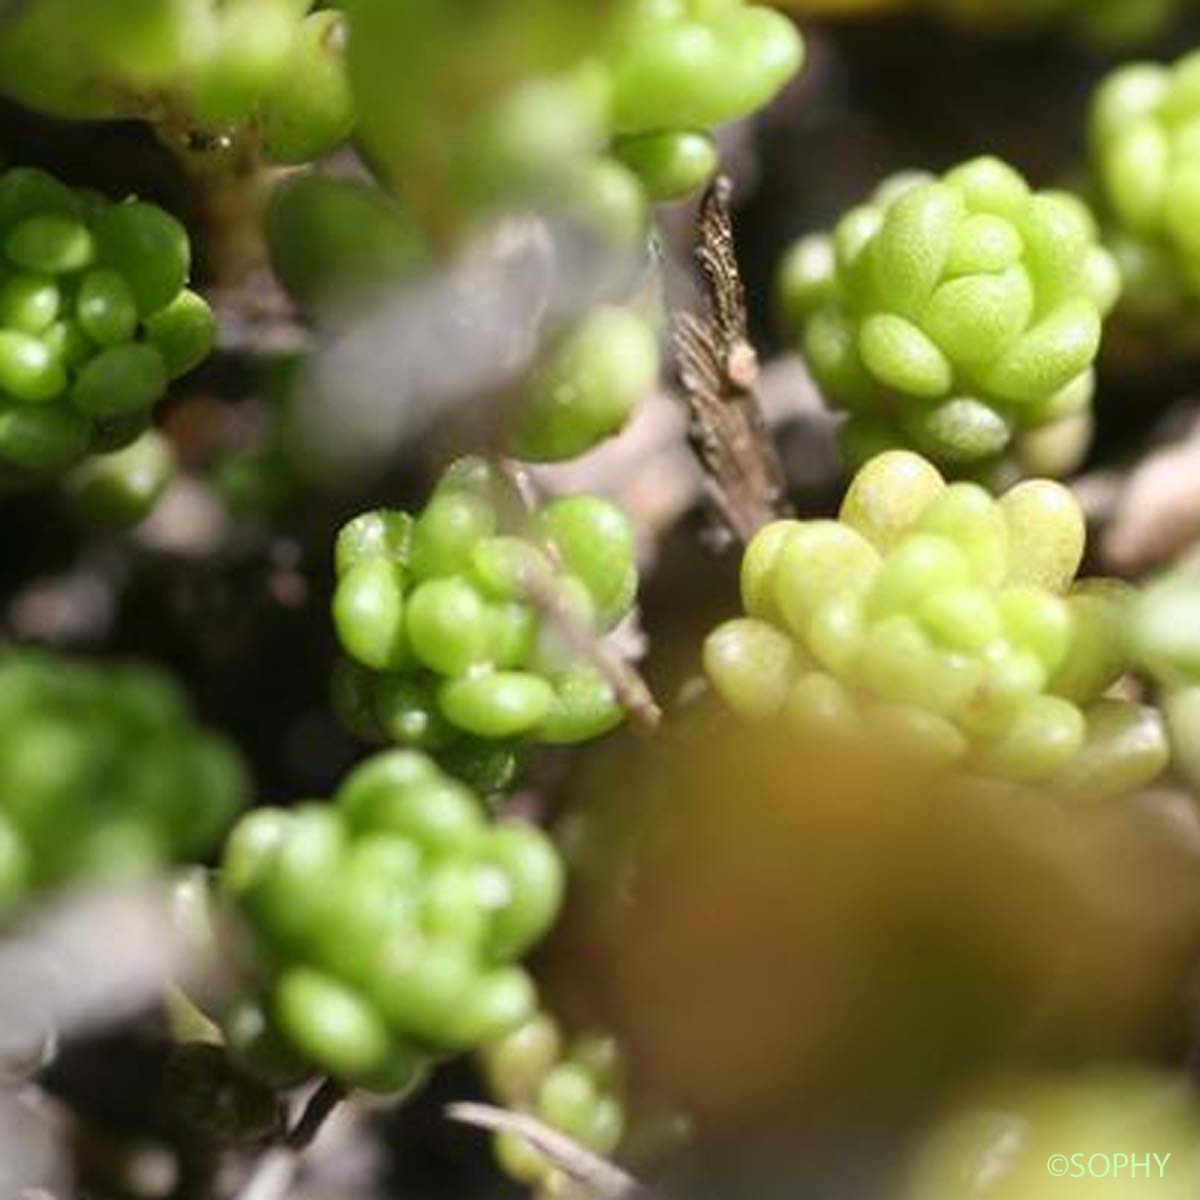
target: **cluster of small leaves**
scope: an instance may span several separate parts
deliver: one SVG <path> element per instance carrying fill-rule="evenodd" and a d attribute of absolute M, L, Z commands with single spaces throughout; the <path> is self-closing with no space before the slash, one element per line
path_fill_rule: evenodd
<path fill-rule="evenodd" d="M 737 0 L 629 0 L 564 7 L 533 0 L 507 5 L 425 7 L 361 0 L 354 6 L 350 64 L 363 121 L 363 138 L 385 167 L 388 180 L 432 226 L 533 201 L 606 233 L 618 244 L 636 243 L 644 236 L 647 203 L 681 199 L 707 182 L 716 170 L 717 152 L 710 132 L 715 126 L 750 115 L 769 101 L 801 65 L 803 47 L 793 23 L 771 9 Z M 415 42 L 426 48 L 409 75 L 396 77 L 386 48 Z M 480 86 L 476 64 L 484 57 L 493 65 L 491 78 Z"/>
<path fill-rule="evenodd" d="M 995 158 L 976 158 L 938 179 L 915 173 L 888 180 L 867 203 L 849 210 L 830 237 L 806 237 L 792 250 L 782 266 L 781 291 L 788 324 L 801 334 L 807 359 L 828 400 L 851 413 L 842 430 L 843 449 L 854 466 L 889 446 L 910 446 L 950 469 L 978 469 L 1002 456 L 1017 433 L 1070 420 L 1090 407 L 1103 317 L 1117 300 L 1120 282 L 1114 262 L 1098 243 L 1096 226 L 1084 204 L 1066 193 L 1033 192 L 1017 172 Z M 1060 465 L 1064 471 L 1075 465 L 1074 453 Z"/>
<path fill-rule="evenodd" d="M 72 190 L 41 170 L 17 167 L 0 176 L 0 461 L 12 471 L 41 472 L 61 469 L 88 453 L 121 450 L 147 433 L 153 407 L 172 379 L 192 369 L 210 353 L 214 334 L 214 320 L 205 300 L 187 288 L 191 249 L 186 231 L 173 217 L 154 205 L 134 200 L 114 204 L 94 193 Z M 154 472 L 148 486 L 133 489 L 132 507 L 146 506 L 162 483 L 170 462 Z"/>
<path fill-rule="evenodd" d="M 619 1046 L 611 1035 L 595 1032 L 582 1034 L 565 1042 L 557 1021 L 541 1011 L 524 1024 L 482 1049 L 481 1060 L 491 1092 L 509 1109 L 528 1113 L 599 1155 L 610 1156 L 619 1148 L 625 1132 L 624 1069 Z M 498 1164 L 513 1179 L 537 1189 L 537 1195 L 558 1195 L 564 1183 L 561 1172 L 516 1132 L 497 1133 L 493 1144 Z"/>
<path fill-rule="evenodd" d="M 544 935 L 558 913 L 563 891 L 563 867 L 554 845 L 532 824 L 493 821 L 475 795 L 416 751 L 393 750 L 366 760 L 345 779 L 331 803 L 307 803 L 287 810 L 260 808 L 242 819 L 225 846 L 219 887 L 249 932 L 252 952 L 246 968 L 247 997 L 226 1019 L 227 1042 L 249 1067 L 281 1082 L 313 1070 L 383 1093 L 404 1089 L 438 1055 L 470 1049 L 503 1035 L 529 1019 L 537 1007 L 534 985 L 516 961 Z"/>
<path fill-rule="evenodd" d="M 705 648 L 706 671 L 726 703 L 750 719 L 782 719 L 803 733 L 843 738 L 876 737 L 984 777 L 1019 783 L 1047 783 L 1064 792 L 1093 797 L 1127 792 L 1157 776 L 1167 761 L 1165 741 L 1157 713 L 1106 694 L 1128 667 L 1127 632 L 1133 590 L 1113 580 L 1074 580 L 1084 550 L 1084 518 L 1071 492 L 1049 480 L 1026 481 L 996 500 L 975 483 L 946 484 L 930 463 L 906 451 L 889 451 L 868 462 L 855 476 L 836 520 L 779 521 L 764 528 L 747 549 L 742 566 L 742 594 L 747 617 L 727 622 L 710 635 Z"/>
<path fill-rule="evenodd" d="M 251 134 L 269 159 L 283 163 L 305 162 L 327 151 L 351 133 L 353 108 L 345 73 L 343 16 L 334 8 L 313 11 L 313 0 L 158 0 L 148 3 L 77 4 L 75 0 L 31 0 L 6 16 L 0 31 L 0 87 L 20 102 L 54 115 L 80 119 L 134 117 L 153 121 L 169 139 L 178 139 L 185 150 L 222 149 L 234 135 Z"/>
<path fill-rule="evenodd" d="M 1173 66 L 1137 62 L 1117 69 L 1098 87 L 1093 104 L 1090 129 L 1094 183 L 1109 242 L 1125 282 L 1122 311 L 1146 324 L 1170 327 L 1194 312 L 1200 293 L 1200 74 L 1200 54 L 1189 54 Z"/>
<path fill-rule="evenodd" d="M 351 727 L 369 737 L 392 740 L 430 752 L 489 791 L 507 784 L 515 762 L 510 749 L 519 739 L 566 745 L 592 739 L 620 724 L 624 713 L 609 681 L 583 655 L 571 632 L 589 642 L 617 624 L 631 610 L 637 587 L 633 532 L 627 517 L 611 502 L 585 494 L 552 500 L 538 512 L 529 514 L 512 485 L 483 459 L 465 458 L 451 465 L 420 515 L 382 510 L 356 517 L 338 536 L 334 618 L 341 644 L 356 666 L 341 676 L 340 708 Z"/>
<path fill-rule="evenodd" d="M 608 8 L 551 19 L 535 0 L 492 13 L 471 13 L 472 31 L 464 37 L 451 4 L 436 10 L 365 0 L 352 9 L 351 70 L 366 121 L 362 138 L 402 206 L 395 210 L 364 186 L 316 176 L 282 185 L 273 201 L 268 228 L 275 269 L 310 311 L 329 312 L 358 293 L 374 294 L 423 263 L 426 240 L 455 245 L 482 215 L 530 206 L 559 218 L 608 246 L 636 255 L 646 244 L 649 204 L 685 198 L 712 179 L 719 159 L 711 128 L 761 109 L 801 66 L 802 42 L 790 20 L 767 8 L 732 0 L 625 0 Z M 555 462 L 580 454 L 621 429 L 659 377 L 656 332 L 636 309 L 603 304 L 550 325 L 548 337 L 511 406 L 510 446 L 517 458 Z M 550 29 L 567 25 L 582 42 L 555 59 L 553 70 L 523 61 L 513 44 L 526 29 L 530 46 L 554 41 Z M 383 58 L 384 46 L 416 42 L 429 47 L 417 70 L 401 79 Z M 494 61 L 494 78 L 463 101 L 459 71 L 474 79 L 479 58 Z"/>
<path fill-rule="evenodd" d="M 4 913 L 32 893 L 73 883 L 148 875 L 173 860 L 201 857 L 215 845 L 247 798 L 247 784 L 240 762 L 223 739 L 196 728 L 176 687 L 159 672 L 135 666 L 92 666 L 45 651 L 7 650 L 0 654 L 0 875 L 0 913 Z"/>
<path fill-rule="evenodd" d="M 611 127 L 615 136 L 613 149 L 617 158 L 635 173 L 652 201 L 678 199 L 709 181 L 716 168 L 717 156 L 707 130 L 762 108 L 802 64 L 802 43 L 793 27 L 767 8 L 738 2 L 714 3 L 709 0 L 637 0 L 618 16 L 605 58 L 611 75 Z"/>

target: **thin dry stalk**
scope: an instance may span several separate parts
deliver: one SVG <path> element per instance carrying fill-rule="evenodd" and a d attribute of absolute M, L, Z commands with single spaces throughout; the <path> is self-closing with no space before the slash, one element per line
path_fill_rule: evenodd
<path fill-rule="evenodd" d="M 505 1132 L 518 1135 L 582 1189 L 585 1195 L 602 1200 L 655 1200 L 654 1194 L 627 1172 L 529 1115 L 482 1104 L 465 1102 L 449 1105 L 446 1111 L 450 1119 L 479 1128 L 495 1132 Z"/>
<path fill-rule="evenodd" d="M 730 208 L 732 185 L 727 176 L 719 176 L 705 195 L 698 218 L 698 245 L 695 255 L 709 294 L 711 312 L 703 317 L 684 311 L 676 315 L 672 327 L 678 372 L 690 418 L 689 439 L 705 473 L 705 492 L 722 524 L 741 542 L 748 542 L 757 530 L 785 511 L 785 480 L 777 450 L 770 436 L 758 396 L 759 368 L 757 354 L 749 338 L 745 293 L 737 264 Z"/>

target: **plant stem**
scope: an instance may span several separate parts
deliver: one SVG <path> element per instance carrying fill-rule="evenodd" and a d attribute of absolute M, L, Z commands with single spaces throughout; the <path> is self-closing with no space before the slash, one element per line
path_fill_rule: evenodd
<path fill-rule="evenodd" d="M 446 1112 L 451 1119 L 485 1130 L 513 1133 L 521 1137 L 571 1179 L 602 1200 L 655 1200 L 652 1192 L 624 1170 L 526 1113 L 515 1112 L 485 1104 L 463 1102 L 449 1105 Z"/>

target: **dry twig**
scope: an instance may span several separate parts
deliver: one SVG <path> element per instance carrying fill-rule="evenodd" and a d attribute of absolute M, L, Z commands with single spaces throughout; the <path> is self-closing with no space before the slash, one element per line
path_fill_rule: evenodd
<path fill-rule="evenodd" d="M 749 339 L 745 294 L 737 265 L 730 212 L 731 182 L 726 176 L 718 176 L 703 199 L 698 222 L 699 244 L 695 257 L 707 284 L 712 306 L 712 314 L 702 317 L 690 312 L 677 313 L 672 327 L 678 370 L 690 416 L 690 441 L 706 473 L 705 491 L 723 524 L 743 543 L 783 510 L 785 483 L 779 458 L 766 426 L 757 394 L 759 372 L 757 355 Z"/>
<path fill-rule="evenodd" d="M 610 687 L 621 706 L 644 731 L 653 732 L 660 724 L 662 713 L 651 691 L 638 671 L 613 651 L 612 647 L 581 622 L 563 604 L 559 594 L 549 581 L 532 576 L 525 583 L 528 597 L 541 616 L 557 631 L 570 646 L 592 665 Z"/>
<path fill-rule="evenodd" d="M 625 1171 L 529 1115 L 482 1104 L 465 1102 L 448 1105 L 446 1112 L 452 1120 L 495 1132 L 506 1132 L 518 1135 L 585 1191 L 587 1195 L 603 1200 L 654 1200 L 654 1194 Z"/>
<path fill-rule="evenodd" d="M 568 645 L 593 666 L 611 688 L 619 703 L 643 731 L 654 732 L 661 722 L 662 712 L 649 688 L 638 671 L 616 653 L 611 645 L 578 620 L 564 605 L 559 594 L 549 580 L 540 579 L 534 573 L 523 581 L 527 598 L 547 623 L 559 632 Z M 511 483 L 529 517 L 536 510 L 539 499 L 534 481 L 528 473 L 519 470 L 508 459 L 495 459 L 497 467 Z M 552 552 L 554 547 L 546 546 L 547 551 Z"/>

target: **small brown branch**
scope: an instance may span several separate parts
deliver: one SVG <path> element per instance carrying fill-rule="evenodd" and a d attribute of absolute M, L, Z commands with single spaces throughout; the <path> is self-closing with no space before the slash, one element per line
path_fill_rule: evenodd
<path fill-rule="evenodd" d="M 757 353 L 749 339 L 745 293 L 737 264 L 730 209 L 731 183 L 727 176 L 719 176 L 705 195 L 699 215 L 696 260 L 706 282 L 712 312 L 703 318 L 687 311 L 676 315 L 672 330 L 679 375 L 691 419 L 689 437 L 706 475 L 705 492 L 724 525 L 744 543 L 761 527 L 785 511 L 785 481 L 778 455 L 767 428 L 757 394 L 759 373 Z"/>
<path fill-rule="evenodd" d="M 517 1134 L 573 1181 L 601 1200 L 654 1200 L 654 1194 L 625 1171 L 529 1115 L 477 1103 L 462 1102 L 449 1105 L 445 1111 L 450 1119 L 485 1130 Z"/>
<path fill-rule="evenodd" d="M 569 645 L 593 666 L 611 688 L 619 704 L 644 732 L 654 732 L 661 722 L 662 711 L 640 673 L 564 606 L 551 581 L 540 578 L 534 574 L 523 581 L 526 596 L 542 617 L 560 633 Z M 511 484 L 523 507 L 525 518 L 532 517 L 538 506 L 539 498 L 532 477 L 505 458 L 496 458 L 494 464 Z M 557 560 L 555 548 L 549 545 L 544 548 Z"/>
<path fill-rule="evenodd" d="M 613 651 L 611 647 L 565 608 L 550 581 L 533 577 L 525 581 L 526 593 L 543 618 L 559 632 L 570 646 L 592 665 L 612 689 L 617 701 L 643 731 L 654 732 L 661 722 L 662 712 L 649 688 L 638 671 Z"/>

